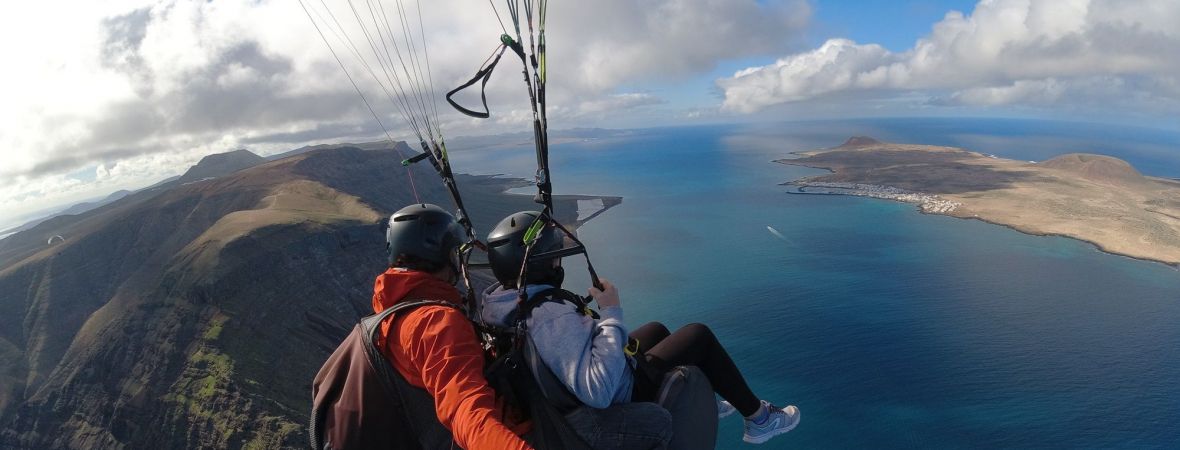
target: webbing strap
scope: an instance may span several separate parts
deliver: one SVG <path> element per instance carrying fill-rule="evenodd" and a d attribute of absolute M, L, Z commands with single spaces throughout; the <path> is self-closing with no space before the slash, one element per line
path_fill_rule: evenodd
<path fill-rule="evenodd" d="M 536 240 L 529 241 L 526 237 L 525 257 L 518 278 L 518 286 L 522 286 L 527 274 L 528 262 L 541 262 L 553 259 L 580 254 L 585 257 L 587 267 L 593 286 L 601 290 L 603 286 L 591 262 L 584 244 L 578 239 L 576 235 L 551 217 L 551 210 L 547 207 L 534 221 L 530 228 L 536 227 L 538 235 L 540 228 L 551 224 L 557 228 L 569 239 L 575 244 L 571 247 L 535 254 L 533 252 Z M 522 299 L 524 295 L 522 290 Z"/>
<path fill-rule="evenodd" d="M 534 310 L 541 305 L 550 302 L 572 304 L 581 312 L 598 320 L 598 313 L 588 308 L 586 300 L 576 294 L 560 288 L 550 288 L 538 292 L 521 303 L 508 318 L 508 323 L 514 324 L 517 331 L 515 351 L 522 352 L 527 365 L 543 395 L 556 408 L 565 413 L 583 405 L 579 399 L 541 359 L 531 334 L 526 331 L 525 322 Z"/>
<path fill-rule="evenodd" d="M 531 335 L 526 337 L 527 342 L 521 350 L 526 358 L 527 365 L 543 395 L 556 408 L 564 412 L 568 412 L 584 404 L 577 397 L 561 380 L 554 371 L 542 361 Z"/>
<path fill-rule="evenodd" d="M 421 391 L 415 392 L 394 367 L 391 361 L 380 352 L 375 344 L 381 329 L 380 324 L 386 319 L 397 313 L 425 306 L 442 306 L 464 311 L 461 306 L 448 301 L 422 299 L 401 302 L 376 314 L 363 318 L 358 326 L 361 328 L 363 345 L 370 365 L 377 375 L 380 382 L 386 393 L 397 400 L 403 414 L 403 419 L 410 428 L 415 440 L 423 443 L 433 440 L 452 442 L 452 438 L 447 430 L 431 418 L 423 416 L 420 411 L 414 411 L 411 407 L 414 396 L 429 395 Z"/>
<path fill-rule="evenodd" d="M 465 83 L 448 92 L 445 97 L 449 104 L 457 110 L 462 113 L 469 116 L 479 118 L 488 118 L 490 114 L 486 98 L 486 85 L 494 69 L 498 63 L 505 50 L 508 46 L 505 44 L 501 44 L 498 50 L 494 51 L 495 56 L 490 59 L 491 63 L 484 66 L 469 80 Z M 459 105 L 451 96 L 475 84 L 478 80 L 480 83 L 483 112 L 475 111 Z"/>
<path fill-rule="evenodd" d="M 589 308 L 589 301 L 585 298 L 566 290 L 558 288 L 550 288 L 538 292 L 521 303 L 517 308 L 508 318 L 508 323 L 518 325 L 522 323 L 530 316 L 534 309 L 547 302 L 569 303 L 575 306 L 579 312 L 595 319 L 599 319 L 600 317 L 597 312 Z"/>
<path fill-rule="evenodd" d="M 365 335 L 367 346 L 372 346 L 375 341 L 376 334 L 380 331 L 380 323 L 390 316 L 396 313 L 423 306 L 442 306 L 454 308 L 463 311 L 463 307 L 452 302 L 440 300 L 421 299 L 405 302 L 401 302 L 376 314 L 366 317 L 361 320 L 361 324 Z"/>
<path fill-rule="evenodd" d="M 419 141 L 424 152 L 411 158 L 401 161 L 404 166 L 428 159 L 442 180 L 444 185 L 448 190 L 457 209 L 457 221 L 463 228 L 467 236 L 467 242 L 460 247 L 459 267 L 454 269 L 461 274 L 466 289 L 465 304 L 470 308 L 475 308 L 475 298 L 467 268 L 471 249 L 478 248 L 486 251 L 486 247 L 477 238 L 469 215 L 464 205 L 463 200 L 451 167 L 445 144 L 441 140 L 441 134 L 438 141 L 429 144 L 424 141 Z"/>

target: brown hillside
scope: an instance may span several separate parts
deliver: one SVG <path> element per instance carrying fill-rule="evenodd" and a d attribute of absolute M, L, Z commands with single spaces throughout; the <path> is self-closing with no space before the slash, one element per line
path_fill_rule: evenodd
<path fill-rule="evenodd" d="M 225 175 L 266 162 L 265 159 L 247 150 L 242 149 L 229 152 L 206 156 L 184 173 L 179 180 L 182 184 Z"/>
<path fill-rule="evenodd" d="M 923 212 L 980 220 L 1005 225 L 1029 234 L 1066 236 L 1090 242 L 1106 252 L 1180 265 L 1180 184 L 1163 179 L 1143 176 L 1126 162 L 1112 157 L 1089 154 L 1067 154 L 1039 163 L 1011 160 L 950 147 L 903 144 L 880 143 L 869 145 L 844 146 L 794 153 L 802 157 L 778 160 L 783 163 L 829 170 L 833 173 L 803 178 L 789 183 L 799 188 L 799 193 L 839 193 L 917 203 Z M 860 142 L 855 136 L 847 142 Z"/>
<path fill-rule="evenodd" d="M 881 142 L 873 138 L 865 136 L 852 136 L 843 143 L 840 147 L 851 147 L 862 146 L 877 145 L 881 144 Z"/>
<path fill-rule="evenodd" d="M 413 200 L 400 159 L 391 151 L 338 148 L 315 151 L 266 163 L 206 181 L 146 192 L 79 216 L 49 221 L 4 240 L 0 265 L 0 448 L 269 448 L 305 446 L 310 383 L 319 366 L 359 317 L 369 312 L 373 278 L 386 267 L 381 220 Z M 531 197 L 502 193 L 522 181 L 461 175 L 458 180 L 478 231 L 486 233 L 498 218 L 514 211 L 536 208 Z M 411 166 L 423 201 L 451 207 L 445 190 L 427 163 Z M 573 224 L 577 201 L 563 196 L 555 203 L 564 220 Z M 66 240 L 53 246 L 45 246 L 44 234 L 61 235 Z"/>
<path fill-rule="evenodd" d="M 1120 159 L 1108 156 L 1082 153 L 1072 153 L 1058 156 L 1037 164 L 1040 166 L 1055 169 L 1072 173 L 1084 179 L 1095 182 L 1118 185 L 1138 184 L 1147 181 L 1137 170 L 1128 163 Z"/>

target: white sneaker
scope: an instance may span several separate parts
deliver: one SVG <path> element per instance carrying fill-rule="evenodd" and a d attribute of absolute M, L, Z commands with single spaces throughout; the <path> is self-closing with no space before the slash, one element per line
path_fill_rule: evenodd
<path fill-rule="evenodd" d="M 717 406 L 718 414 L 718 420 L 729 416 L 736 412 L 736 408 L 726 400 L 718 400 Z"/>
<path fill-rule="evenodd" d="M 743 440 L 748 443 L 759 444 L 763 443 L 778 435 L 786 433 L 794 429 L 800 422 L 801 414 L 798 408 L 793 405 L 780 408 L 762 400 L 763 405 L 768 409 L 769 415 L 763 424 L 757 424 L 749 419 L 745 419 Z"/>

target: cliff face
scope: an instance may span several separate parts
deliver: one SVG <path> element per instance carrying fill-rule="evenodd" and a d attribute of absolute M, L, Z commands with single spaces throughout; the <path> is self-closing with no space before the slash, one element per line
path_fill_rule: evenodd
<path fill-rule="evenodd" d="M 385 266 L 382 219 L 413 200 L 399 158 L 391 152 L 343 148 L 316 151 L 264 164 L 211 180 L 148 193 L 69 220 L 49 221 L 17 235 L 0 262 L 0 448 L 219 448 L 304 447 L 311 381 L 322 362 L 369 307 L 372 280 Z M 479 232 L 485 232 L 504 214 L 534 207 L 530 197 L 500 193 L 518 181 L 461 175 L 459 180 Z M 451 206 L 440 183 L 426 164 L 412 169 L 423 201 Z M 23 233 L 62 235 L 65 241 L 48 246 Z M 574 215 L 574 200 L 560 201 L 557 210 Z"/>

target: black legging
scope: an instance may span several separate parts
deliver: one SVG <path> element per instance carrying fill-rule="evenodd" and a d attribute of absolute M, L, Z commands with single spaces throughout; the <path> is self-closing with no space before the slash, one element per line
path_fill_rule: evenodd
<path fill-rule="evenodd" d="M 716 393 L 729 402 L 745 417 L 756 413 L 760 406 L 760 400 L 751 390 L 727 352 L 707 326 L 699 323 L 689 324 L 672 333 L 661 323 L 650 322 L 632 332 L 629 336 L 639 341 L 639 353 L 644 356 L 636 373 L 633 395 L 633 401 L 655 401 L 659 386 L 665 374 L 673 368 L 682 365 L 693 365 L 699 367 L 706 375 Z"/>

